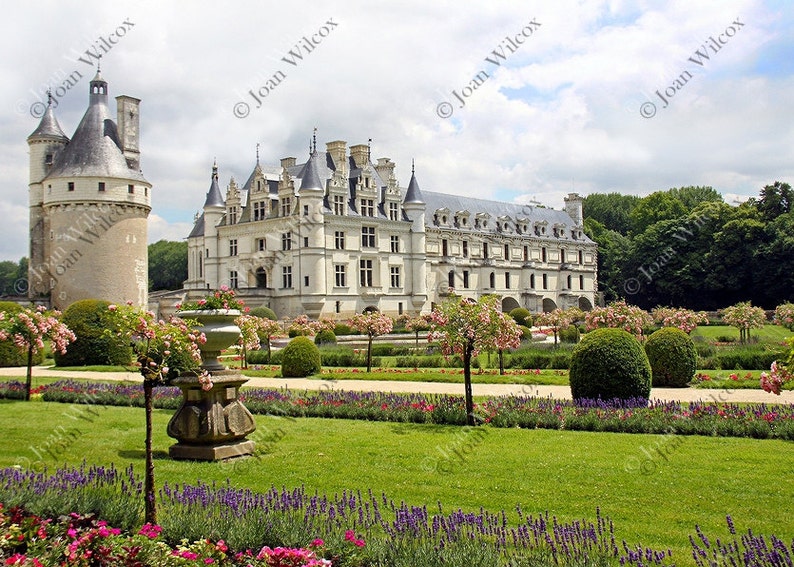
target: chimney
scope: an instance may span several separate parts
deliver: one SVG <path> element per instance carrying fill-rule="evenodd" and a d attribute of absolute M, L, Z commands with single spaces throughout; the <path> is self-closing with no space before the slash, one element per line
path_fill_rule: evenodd
<path fill-rule="evenodd" d="M 140 99 L 124 95 L 116 96 L 117 106 L 117 123 L 119 138 L 121 145 L 121 149 L 127 162 L 129 168 L 135 170 L 140 170 L 139 131 L 139 109 Z"/>
<path fill-rule="evenodd" d="M 368 158 L 369 150 L 369 146 L 365 144 L 359 144 L 350 147 L 350 153 L 352 157 L 357 168 L 364 168 L 367 162 Z"/>
<path fill-rule="evenodd" d="M 326 143 L 327 151 L 330 155 L 334 163 L 337 172 L 341 174 L 342 176 L 347 177 L 347 172 L 348 166 L 346 158 L 346 142 L 338 140 Z"/>
<path fill-rule="evenodd" d="M 296 165 L 296 158 L 294 157 L 286 157 L 281 159 L 281 167 L 283 168 L 287 168 L 292 167 Z"/>
<path fill-rule="evenodd" d="M 388 158 L 378 158 L 375 168 L 378 173 L 384 182 L 388 185 L 389 181 L 392 177 L 394 175 L 395 163 Z"/>
<path fill-rule="evenodd" d="M 575 226 L 583 226 L 583 200 L 578 193 L 570 193 L 568 196 L 564 198 L 565 206 L 565 210 L 574 222 Z"/>

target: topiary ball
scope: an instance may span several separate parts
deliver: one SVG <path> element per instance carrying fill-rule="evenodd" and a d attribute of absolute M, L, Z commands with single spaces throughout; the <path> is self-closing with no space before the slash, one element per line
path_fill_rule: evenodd
<path fill-rule="evenodd" d="M 273 310 L 265 306 L 258 307 L 252 308 L 248 314 L 252 316 L 256 316 L 261 318 L 273 320 L 278 320 L 278 318 Z"/>
<path fill-rule="evenodd" d="M 635 337 L 621 329 L 606 328 L 594 330 L 586 334 L 572 352 L 570 367 L 570 383 L 573 400 L 600 398 L 604 400 L 640 398 L 648 400 L 651 388 L 651 368 L 643 347 Z"/>
<path fill-rule="evenodd" d="M 318 373 L 321 368 L 321 359 L 318 347 L 308 338 L 303 336 L 299 336 L 290 341 L 286 347 L 281 351 L 282 363 L 282 377 L 305 377 Z"/>
<path fill-rule="evenodd" d="M 518 307 L 510 311 L 509 315 L 518 325 L 523 326 L 530 326 L 532 321 L 531 314 L 526 308 Z"/>
<path fill-rule="evenodd" d="M 558 333 L 560 342 L 564 343 L 575 344 L 579 342 L 581 336 L 578 328 L 574 325 L 569 325 L 568 327 L 561 329 Z"/>
<path fill-rule="evenodd" d="M 59 366 L 109 365 L 129 365 L 132 360 L 132 349 L 126 340 L 113 334 L 104 332 L 109 328 L 107 319 L 109 302 L 95 299 L 87 299 L 74 302 L 63 312 L 62 321 L 76 334 L 76 340 L 68 345 L 66 354 L 54 353 L 55 362 Z"/>
<path fill-rule="evenodd" d="M 323 329 L 317 333 L 314 339 L 314 343 L 317 345 L 334 345 L 337 343 L 336 336 L 332 330 L 328 329 Z"/>
<path fill-rule="evenodd" d="M 646 342 L 645 349 L 652 371 L 652 386 L 657 387 L 686 387 L 696 373 L 698 356 L 697 350 L 691 337 L 680 329 L 673 327 L 666 327 L 658 330 L 651 334 Z"/>

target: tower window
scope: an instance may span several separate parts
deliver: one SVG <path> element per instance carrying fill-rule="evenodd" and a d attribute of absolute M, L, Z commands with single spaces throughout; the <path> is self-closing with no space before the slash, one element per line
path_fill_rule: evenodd
<path fill-rule="evenodd" d="M 129 186 L 128 184 L 128 194 L 134 194 L 134 185 L 130 184 Z"/>
<path fill-rule="evenodd" d="M 53 154 L 46 154 L 45 161 L 45 165 L 47 165 L 49 166 L 53 164 Z"/>
<path fill-rule="evenodd" d="M 98 191 L 101 192 L 105 192 L 105 182 L 98 182 Z"/>
<path fill-rule="evenodd" d="M 68 182 L 68 191 L 74 191 L 75 186 L 74 183 L 75 182 Z"/>

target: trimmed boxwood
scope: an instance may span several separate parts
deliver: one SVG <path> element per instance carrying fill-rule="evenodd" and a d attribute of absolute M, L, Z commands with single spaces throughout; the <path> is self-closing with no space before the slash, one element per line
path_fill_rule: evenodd
<path fill-rule="evenodd" d="M 0 367 L 15 367 L 27 365 L 27 353 L 19 350 L 10 340 L 0 342 Z M 17 303 L 11 301 L 0 301 L 0 311 L 13 315 L 24 309 Z M 33 355 L 33 364 L 37 365 L 42 363 L 44 358 L 44 352 L 40 350 L 39 352 Z"/>
<path fill-rule="evenodd" d="M 318 347 L 307 337 L 299 336 L 290 341 L 281 353 L 282 365 L 282 377 L 306 377 L 320 372 L 321 368 L 321 359 Z"/>
<path fill-rule="evenodd" d="M 531 325 L 532 318 L 530 312 L 526 308 L 518 307 L 510 311 L 509 315 L 518 325 L 523 326 L 527 326 Z"/>
<path fill-rule="evenodd" d="M 560 342 L 564 343 L 575 344 L 579 342 L 580 338 L 580 333 L 578 328 L 574 325 L 570 325 L 567 327 L 559 330 L 558 334 Z"/>
<path fill-rule="evenodd" d="M 93 299 L 85 299 L 73 303 L 63 312 L 62 320 L 75 334 L 78 339 L 68 345 L 66 354 L 53 353 L 57 366 L 108 365 L 129 365 L 132 360 L 132 351 L 130 346 L 124 339 L 104 331 L 108 328 L 106 316 L 110 303 L 106 301 Z"/>
<path fill-rule="evenodd" d="M 334 345 L 337 343 L 336 336 L 332 330 L 328 329 L 323 329 L 317 333 L 314 339 L 314 343 L 319 346 L 324 345 Z"/>
<path fill-rule="evenodd" d="M 667 327 L 654 332 L 648 337 L 645 348 L 652 371 L 652 387 L 686 387 L 697 371 L 698 354 L 693 341 L 687 333 L 675 327 Z"/>
<path fill-rule="evenodd" d="M 646 354 L 642 346 L 636 338 L 622 329 L 606 328 L 594 330 L 586 334 L 572 352 L 569 377 L 573 400 L 600 398 L 604 400 L 640 398 L 649 399 L 651 387 L 651 368 Z"/>
<path fill-rule="evenodd" d="M 272 320 L 278 320 L 277 316 L 273 310 L 265 306 L 253 308 L 249 311 L 249 315 Z"/>

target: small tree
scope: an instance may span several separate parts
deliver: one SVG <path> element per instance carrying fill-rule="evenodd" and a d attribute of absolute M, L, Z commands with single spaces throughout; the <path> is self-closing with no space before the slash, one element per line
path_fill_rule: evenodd
<path fill-rule="evenodd" d="M 775 312 L 774 320 L 775 324 L 783 326 L 792 331 L 794 331 L 794 304 L 790 303 L 786 303 L 777 306 Z"/>
<path fill-rule="evenodd" d="M 109 326 L 106 332 L 126 339 L 132 344 L 143 379 L 146 427 L 145 436 L 145 523 L 156 524 L 156 512 L 154 482 L 154 467 L 152 449 L 152 408 L 153 390 L 155 386 L 166 385 L 183 372 L 194 372 L 199 374 L 199 381 L 205 391 L 212 388 L 211 377 L 205 372 L 200 372 L 201 356 L 199 345 L 206 342 L 206 337 L 199 330 L 189 328 L 198 322 L 172 317 L 169 321 L 157 320 L 152 312 L 135 308 L 129 303 L 124 306 L 108 305 L 108 318 Z"/>
<path fill-rule="evenodd" d="M 679 329 L 688 334 L 700 324 L 708 325 L 708 315 L 704 312 L 696 312 L 692 310 L 682 308 L 658 307 L 652 310 L 651 314 L 654 321 L 663 327 L 674 327 Z"/>
<path fill-rule="evenodd" d="M 498 296 L 485 296 L 478 301 L 468 298 L 453 297 L 445 301 L 431 313 L 432 328 L 427 340 L 434 342 L 438 342 L 444 355 L 460 354 L 463 359 L 466 412 L 468 425 L 475 425 L 471 379 L 471 361 L 480 351 L 491 348 L 502 349 L 517 348 L 520 344 L 521 331 L 514 320 L 500 310 Z"/>
<path fill-rule="evenodd" d="M 552 330 L 554 337 L 554 341 L 555 347 L 558 343 L 558 335 L 559 331 L 568 327 L 572 321 L 572 317 L 567 311 L 557 308 L 550 312 L 544 312 L 539 314 L 535 319 L 535 326 L 541 326 L 548 327 Z"/>
<path fill-rule="evenodd" d="M 598 328 L 617 328 L 622 329 L 636 336 L 639 340 L 643 340 L 643 329 L 653 323 L 648 312 L 636 306 L 627 304 L 625 300 L 620 300 L 610 304 L 605 307 L 597 307 L 588 312 L 585 318 L 586 326 L 588 331 Z"/>
<path fill-rule="evenodd" d="M 373 337 L 383 335 L 389 333 L 393 328 L 393 320 L 388 316 L 376 311 L 369 312 L 355 315 L 350 321 L 350 326 L 360 333 L 366 334 L 368 338 L 367 361 L 367 372 L 371 372 L 372 347 Z"/>
<path fill-rule="evenodd" d="M 405 329 L 415 333 L 415 347 L 418 348 L 419 333 L 429 331 L 431 327 L 431 322 L 430 315 L 419 315 L 408 319 L 405 323 Z"/>
<path fill-rule="evenodd" d="M 749 301 L 747 302 L 741 302 L 721 310 L 721 315 L 724 322 L 739 329 L 740 333 L 740 343 L 748 343 L 750 339 L 750 330 L 754 328 L 762 328 L 766 322 L 766 315 L 764 310 L 759 307 L 753 307 Z"/>
<path fill-rule="evenodd" d="M 25 400 L 29 400 L 32 386 L 32 369 L 34 355 L 44 349 L 44 339 L 50 339 L 53 350 L 65 354 L 68 344 L 76 339 L 75 334 L 64 324 L 59 321 L 60 312 L 56 311 L 49 312 L 42 306 L 35 309 L 24 309 L 15 313 L 0 312 L 0 342 L 9 341 L 22 353 L 27 353 L 27 364 Z"/>

